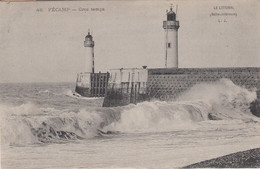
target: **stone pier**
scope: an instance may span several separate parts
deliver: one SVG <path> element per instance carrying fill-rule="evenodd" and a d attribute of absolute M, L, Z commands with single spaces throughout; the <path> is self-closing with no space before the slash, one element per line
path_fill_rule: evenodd
<path fill-rule="evenodd" d="M 248 89 L 249 90 L 257 90 L 257 100 L 251 104 L 251 110 L 253 114 L 260 116 L 260 68 L 248 67 L 250 68 L 162 68 L 150 69 L 144 68 L 122 69 L 114 69 L 110 71 L 110 77 L 108 83 L 106 94 L 104 100 L 103 106 L 106 107 L 121 106 L 126 105 L 132 103 L 136 103 L 152 99 L 158 99 L 164 101 L 175 100 L 179 96 L 185 91 L 189 89 L 193 86 L 197 84 L 205 82 L 209 83 L 213 83 L 218 80 L 222 78 L 226 78 L 231 80 L 235 84 Z"/>

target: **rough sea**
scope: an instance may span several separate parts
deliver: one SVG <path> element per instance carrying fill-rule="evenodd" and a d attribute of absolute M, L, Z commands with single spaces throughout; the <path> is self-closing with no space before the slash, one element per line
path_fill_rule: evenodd
<path fill-rule="evenodd" d="M 2 169 L 9 168 L 32 169 L 49 168 L 53 169 L 80 168 L 171 168 L 180 167 L 204 160 L 214 158 L 231 153 L 260 147 L 260 119 L 251 114 L 249 107 L 249 103 L 256 99 L 256 93 L 235 85 L 229 80 L 223 79 L 213 84 L 202 83 L 195 86 L 174 101 L 160 101 L 156 100 L 126 106 L 110 108 L 102 108 L 103 98 L 85 98 L 74 94 L 75 83 L 30 83 L 0 84 L 1 141 L 1 165 Z"/>

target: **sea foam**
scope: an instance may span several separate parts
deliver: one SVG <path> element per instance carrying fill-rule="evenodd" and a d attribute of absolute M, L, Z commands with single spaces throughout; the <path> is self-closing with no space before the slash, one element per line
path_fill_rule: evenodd
<path fill-rule="evenodd" d="M 196 85 L 182 95 L 175 101 L 155 101 L 138 103 L 137 105 L 131 104 L 126 106 L 109 108 L 87 107 L 77 110 L 70 110 L 66 109 L 62 110 L 56 109 L 52 107 L 43 107 L 30 102 L 16 106 L 0 104 L 1 120 L 1 143 L 6 144 L 29 144 L 38 143 L 42 144 L 47 143 L 56 143 L 82 139 L 86 139 L 100 136 L 107 133 L 113 133 L 118 132 L 122 133 L 149 132 L 175 131 L 192 130 L 201 129 L 201 124 L 206 124 L 206 128 L 210 128 L 212 123 L 207 123 L 211 121 L 221 121 L 214 124 L 221 125 L 223 121 L 236 124 L 259 123 L 259 119 L 251 114 L 249 107 L 250 103 L 256 98 L 256 92 L 234 85 L 230 80 L 222 79 L 214 83 L 209 84 L 205 83 Z"/>

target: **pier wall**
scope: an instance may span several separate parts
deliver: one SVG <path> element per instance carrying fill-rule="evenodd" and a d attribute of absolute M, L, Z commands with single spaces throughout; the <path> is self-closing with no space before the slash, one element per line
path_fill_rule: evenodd
<path fill-rule="evenodd" d="M 91 73 L 80 73 L 78 74 L 77 75 L 76 85 L 75 92 L 76 92 L 82 96 L 86 97 L 91 96 L 90 90 L 91 88 L 91 81 L 90 83 L 91 77 L 90 79 Z"/>
<path fill-rule="evenodd" d="M 260 98 L 260 92 L 259 94 L 260 86 L 260 68 L 189 68 L 180 68 L 178 69 L 149 69 L 148 73 L 147 90 L 148 94 L 150 98 L 156 98 L 162 100 L 166 100 L 175 99 L 181 94 L 188 89 L 195 85 L 203 82 L 212 83 L 222 78 L 226 78 L 231 80 L 235 84 L 246 88 L 252 90 L 257 87 L 258 93 L 258 98 Z"/>
<path fill-rule="evenodd" d="M 226 78 L 231 80 L 235 84 L 246 88 L 250 90 L 257 90 L 257 101 L 251 105 L 253 112 L 260 114 L 260 68 L 163 68 L 161 69 L 115 69 L 110 71 L 110 77 L 103 105 L 104 107 L 119 106 L 128 105 L 126 104 L 142 102 L 146 100 L 157 99 L 164 101 L 174 100 L 178 98 L 183 92 L 189 89 L 193 86 L 202 82 L 213 83 L 218 80 L 222 78 Z"/>

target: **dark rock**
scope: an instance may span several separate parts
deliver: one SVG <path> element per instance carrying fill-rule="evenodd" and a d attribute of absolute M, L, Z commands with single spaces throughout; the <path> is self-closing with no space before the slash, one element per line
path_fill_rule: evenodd
<path fill-rule="evenodd" d="M 255 148 L 257 149 L 253 149 L 245 151 L 234 153 L 228 155 L 213 159 L 204 161 L 190 165 L 183 167 L 184 168 L 259 168 L 260 166 L 260 148 Z"/>

